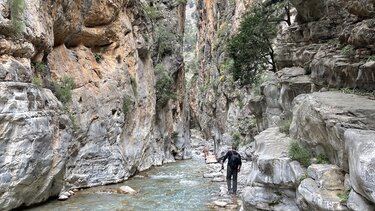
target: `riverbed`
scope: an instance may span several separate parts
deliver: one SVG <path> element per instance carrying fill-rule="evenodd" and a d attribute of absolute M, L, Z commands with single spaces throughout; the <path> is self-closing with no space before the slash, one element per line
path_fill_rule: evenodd
<path fill-rule="evenodd" d="M 206 178 L 203 178 L 203 174 L 207 168 L 203 158 L 196 158 L 189 160 L 179 161 L 150 169 L 137 175 L 122 183 L 82 190 L 77 193 L 66 201 L 52 200 L 46 203 L 33 208 L 26 209 L 32 211 L 72 211 L 114 210 L 121 211 L 141 211 L 145 210 L 176 211 L 190 210 L 195 211 L 203 211 L 216 210 L 210 205 L 211 199 L 218 195 L 219 189 L 217 183 L 213 182 Z M 114 192 L 121 186 L 129 186 L 139 193 L 133 195 L 118 194 Z"/>

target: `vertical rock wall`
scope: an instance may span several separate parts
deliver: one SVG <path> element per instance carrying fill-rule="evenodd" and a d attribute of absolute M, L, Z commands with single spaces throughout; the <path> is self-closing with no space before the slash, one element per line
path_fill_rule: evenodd
<path fill-rule="evenodd" d="M 190 91 L 191 99 L 193 99 L 190 104 L 192 114 L 196 119 L 206 138 L 214 141 L 216 153 L 220 151 L 220 144 L 225 143 L 230 144 L 233 140 L 233 136 L 247 136 L 247 140 L 252 138 L 251 132 L 256 128 L 255 118 L 250 115 L 249 109 L 245 106 L 249 100 L 249 92 L 246 88 L 240 89 L 236 89 L 238 87 L 228 75 L 227 69 L 225 65 L 226 60 L 225 49 L 225 44 L 228 39 L 238 28 L 241 15 L 243 14 L 251 2 L 250 0 L 223 1 L 199 0 L 196 1 L 197 7 L 198 19 L 197 23 L 198 29 L 197 41 L 198 77 Z"/>
<path fill-rule="evenodd" d="M 20 17 L 21 21 L 19 29 L 14 25 L 15 9 L 8 1 L 2 0 L 0 6 L 0 154 L 0 209 L 9 209 L 41 202 L 65 189 L 94 186 L 123 181 L 138 171 L 178 159 L 190 158 L 190 151 L 188 123 L 188 109 L 185 96 L 184 73 L 182 58 L 182 43 L 184 19 L 184 4 L 179 1 L 89 0 L 73 1 L 69 0 L 47 1 L 34 0 L 14 1 L 25 5 Z M 172 79 L 172 85 L 175 96 L 162 107 L 156 106 L 155 87 L 157 79 L 154 69 L 159 62 L 163 63 Z M 73 78 L 76 87 L 72 90 L 72 100 L 66 103 L 59 102 L 51 91 L 56 91 L 54 84 L 68 77 Z M 167 28 L 168 32 L 173 35 L 173 52 L 161 55 L 154 47 L 158 41 L 157 29 L 162 25 Z M 162 16 L 155 19 L 155 11 Z"/>

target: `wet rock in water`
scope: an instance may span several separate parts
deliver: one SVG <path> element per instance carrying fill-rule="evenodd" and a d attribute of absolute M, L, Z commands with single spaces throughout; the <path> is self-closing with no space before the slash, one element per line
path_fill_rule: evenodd
<path fill-rule="evenodd" d="M 216 172 L 212 173 L 206 173 L 202 176 L 205 178 L 213 178 L 222 176 L 222 173 L 220 172 Z"/>
<path fill-rule="evenodd" d="M 72 195 L 68 192 L 63 192 L 59 194 L 58 200 L 64 201 L 62 200 L 66 200 Z"/>
<path fill-rule="evenodd" d="M 227 202 L 219 201 L 215 201 L 212 203 L 216 206 L 221 207 L 225 207 L 229 204 Z"/>
<path fill-rule="evenodd" d="M 215 177 L 210 181 L 215 182 L 224 182 L 225 180 L 226 179 L 222 176 L 218 177 Z"/>
<path fill-rule="evenodd" d="M 119 193 L 124 194 L 128 194 L 133 195 L 137 193 L 137 191 L 136 191 L 130 187 L 128 186 L 122 186 L 118 188 L 117 191 Z"/>

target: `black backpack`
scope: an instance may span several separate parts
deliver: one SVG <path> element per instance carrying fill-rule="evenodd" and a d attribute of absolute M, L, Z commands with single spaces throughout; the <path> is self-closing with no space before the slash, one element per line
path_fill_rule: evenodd
<path fill-rule="evenodd" d="M 237 152 L 233 151 L 231 156 L 230 157 L 230 163 L 233 165 L 230 167 L 234 167 L 237 168 L 238 166 L 241 162 L 241 158 L 239 154 Z"/>

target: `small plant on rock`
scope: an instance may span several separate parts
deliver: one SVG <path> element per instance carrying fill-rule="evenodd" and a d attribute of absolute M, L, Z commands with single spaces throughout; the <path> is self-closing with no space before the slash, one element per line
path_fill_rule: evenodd
<path fill-rule="evenodd" d="M 133 101 L 129 96 L 125 95 L 124 95 L 123 100 L 123 104 L 122 106 L 123 112 L 126 116 L 130 111 L 130 110 L 133 106 L 134 102 Z"/>
<path fill-rule="evenodd" d="M 54 82 L 53 85 L 53 90 L 52 90 L 57 98 L 64 104 L 65 104 L 69 103 L 72 99 L 72 95 L 71 91 L 75 88 L 75 83 L 72 77 L 64 76 L 61 81 L 62 82 Z"/>
<path fill-rule="evenodd" d="M 157 79 L 155 88 L 156 90 L 156 102 L 158 107 L 165 107 L 170 99 L 175 99 L 176 97 L 175 93 L 172 91 L 174 90 L 173 85 L 173 81 L 171 77 L 165 69 L 165 68 L 162 64 L 158 64 L 155 68 Z"/>
<path fill-rule="evenodd" d="M 25 29 L 24 17 L 23 17 L 26 5 L 25 4 L 25 0 L 8 0 L 10 6 L 11 14 L 11 18 L 13 29 L 14 31 L 16 36 L 20 36 Z"/>
<path fill-rule="evenodd" d="M 340 198 L 340 202 L 346 204 L 349 198 L 349 195 L 350 191 L 346 191 L 344 192 L 339 193 L 336 195 Z"/>
<path fill-rule="evenodd" d="M 311 152 L 305 148 L 300 145 L 300 144 L 296 142 L 292 142 L 289 146 L 288 155 L 290 159 L 295 160 L 301 163 L 304 167 L 308 167 L 310 165 L 310 161 L 312 157 Z"/>
<path fill-rule="evenodd" d="M 104 58 L 102 54 L 100 53 L 95 53 L 94 56 L 97 63 L 101 63 L 101 62 Z"/>
<path fill-rule="evenodd" d="M 348 45 L 347 45 L 342 49 L 341 50 L 341 54 L 347 56 L 353 56 L 355 55 L 355 51 L 353 47 L 354 46 Z"/>
<path fill-rule="evenodd" d="M 289 119 L 284 119 L 280 121 L 279 126 L 279 132 L 287 134 L 289 134 L 290 124 L 291 126 L 291 120 Z"/>
<path fill-rule="evenodd" d="M 41 88 L 43 87 L 43 80 L 37 77 L 33 77 L 32 82 L 36 87 Z"/>
<path fill-rule="evenodd" d="M 325 154 L 320 153 L 320 154 L 317 155 L 316 158 L 318 164 L 329 164 L 330 162 L 328 158 Z"/>

